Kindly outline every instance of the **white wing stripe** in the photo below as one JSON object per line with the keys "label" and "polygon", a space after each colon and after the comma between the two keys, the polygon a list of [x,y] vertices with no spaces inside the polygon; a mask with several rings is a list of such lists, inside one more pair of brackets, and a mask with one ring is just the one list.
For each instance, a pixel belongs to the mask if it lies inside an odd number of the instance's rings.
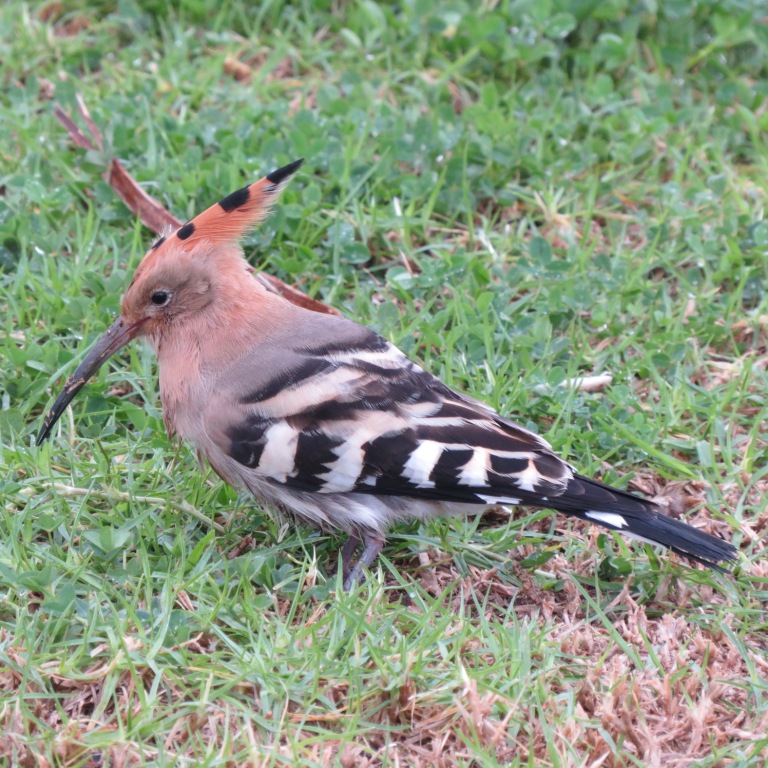
{"label": "white wing stripe", "polygon": [[346,392],[354,391],[354,386],[365,374],[353,368],[345,367],[340,368],[312,376],[291,387],[285,389],[272,397],[255,403],[253,407],[256,412],[270,418],[278,419],[285,418],[325,402],[338,399]]}
{"label": "white wing stripe", "polygon": [[585,516],[598,522],[606,524],[620,530],[629,525],[623,516],[617,513],[593,510],[588,510],[584,512]]}
{"label": "white wing stripe", "polygon": [[489,457],[489,453],[486,449],[480,448],[475,448],[471,459],[464,465],[458,478],[458,482],[465,486],[481,488],[488,486],[487,476],[487,472]]}
{"label": "white wing stripe", "polygon": [[488,504],[499,505],[517,505],[521,503],[521,499],[510,497],[495,497],[481,494],[477,494],[477,496]]}
{"label": "white wing stripe", "polygon": [[282,420],[270,426],[264,433],[264,448],[256,471],[281,483],[285,483],[287,476],[295,469],[295,456],[299,435],[298,431]]}
{"label": "white wing stripe", "polygon": [[529,461],[528,467],[524,471],[510,475],[515,484],[522,490],[534,492],[536,485],[541,481],[541,475],[537,469],[533,461]]}
{"label": "white wing stripe", "polygon": [[420,443],[418,447],[411,453],[403,468],[403,476],[419,488],[431,488],[435,487],[434,481],[430,480],[430,476],[444,449],[442,444],[431,440],[427,440]]}
{"label": "white wing stripe", "polygon": [[328,359],[342,364],[354,366],[361,363],[373,365],[383,369],[416,368],[396,347],[391,345],[383,350],[364,350],[358,349],[347,352],[335,352],[329,355]]}
{"label": "white wing stripe", "polygon": [[339,458],[327,464],[328,471],[317,476],[325,483],[321,492],[349,492],[354,486],[355,482],[362,472],[365,456],[364,445],[389,432],[402,430],[405,426],[402,421],[383,411],[370,411],[359,419],[346,422],[338,422],[334,424],[336,434],[346,434],[346,440],[334,451]]}
{"label": "white wing stripe", "polygon": [[435,413],[441,408],[441,403],[433,401],[428,400],[420,402],[407,404],[400,406],[401,411],[408,417],[411,423],[428,425],[437,423],[439,419],[431,415]]}

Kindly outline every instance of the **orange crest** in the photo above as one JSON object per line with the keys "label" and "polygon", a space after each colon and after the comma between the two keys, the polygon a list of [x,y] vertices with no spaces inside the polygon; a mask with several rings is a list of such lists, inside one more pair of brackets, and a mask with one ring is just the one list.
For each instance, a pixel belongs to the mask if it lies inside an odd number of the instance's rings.
{"label": "orange crest", "polygon": [[153,244],[136,270],[131,284],[157,261],[168,247],[187,252],[203,241],[218,245],[234,245],[241,239],[245,232],[259,224],[270,212],[280,193],[303,163],[302,158],[272,172],[253,184],[247,185],[228,195],[170,234],[160,238]]}
{"label": "orange crest", "polygon": [[[216,244],[230,244],[238,242],[246,231],[260,223],[268,214],[279,193],[302,164],[303,158],[274,171],[265,177],[230,194],[182,226],[170,236],[184,242],[182,247],[186,250],[197,241],[203,239]],[[157,242],[152,249],[159,247]]]}

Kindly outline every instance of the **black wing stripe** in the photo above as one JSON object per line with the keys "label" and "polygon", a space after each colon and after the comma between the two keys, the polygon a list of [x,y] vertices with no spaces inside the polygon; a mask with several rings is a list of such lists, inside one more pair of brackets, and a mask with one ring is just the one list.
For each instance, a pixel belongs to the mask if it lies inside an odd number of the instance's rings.
{"label": "black wing stripe", "polygon": [[373,331],[365,329],[367,332],[357,339],[351,342],[347,340],[336,342],[330,341],[317,344],[303,351],[307,354],[320,357],[331,356],[335,354],[342,354],[347,357],[357,352],[384,352],[395,349],[381,336]]}
{"label": "black wing stripe", "polygon": [[444,400],[439,411],[435,415],[436,417],[451,418],[461,418],[468,421],[487,420],[489,417],[490,408],[487,412],[480,410],[472,405],[459,402],[452,400]]}
{"label": "black wing stripe", "polygon": [[328,470],[328,466],[338,459],[338,455],[336,451],[344,442],[343,438],[333,436],[321,431],[301,431],[299,435],[295,463],[295,471],[287,479],[287,485],[305,490],[320,490],[323,484],[322,472]]}
{"label": "black wing stripe", "polygon": [[529,464],[530,458],[513,458],[495,454],[491,454],[491,468],[493,472],[499,475],[507,475],[514,474],[525,471]]}
{"label": "black wing stripe", "polygon": [[301,365],[291,370],[276,374],[262,387],[244,396],[240,400],[241,405],[249,405],[258,403],[275,397],[290,389],[302,384],[311,378],[338,368],[338,364],[324,358],[314,357],[308,357]]}
{"label": "black wing stripe", "polygon": [[473,448],[461,448],[459,449],[447,449],[443,451],[431,472],[429,478],[437,487],[445,486],[452,488],[458,486],[461,469],[468,463],[474,454]]}
{"label": "black wing stripe", "polygon": [[273,422],[269,420],[254,416],[247,419],[244,423],[231,428],[226,432],[229,440],[229,455],[239,463],[245,466],[253,468],[257,468],[266,443],[265,433]]}
{"label": "black wing stripe", "polygon": [[503,430],[490,423],[469,422],[459,426],[436,426],[422,425],[419,429],[419,438],[443,443],[447,445],[464,445],[502,452],[529,452],[536,449],[538,445],[532,445],[530,437],[520,431]]}

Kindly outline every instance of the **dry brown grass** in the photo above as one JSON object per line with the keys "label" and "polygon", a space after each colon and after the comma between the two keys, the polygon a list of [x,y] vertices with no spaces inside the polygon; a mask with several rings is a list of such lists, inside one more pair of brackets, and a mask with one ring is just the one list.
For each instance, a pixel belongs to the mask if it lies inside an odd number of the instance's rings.
{"label": "dry brown grass", "polygon": [[[534,653],[528,684],[549,689],[544,702],[523,694],[515,699],[478,686],[476,676],[466,673],[446,704],[445,691],[424,689],[411,677],[395,690],[365,693],[366,728],[351,741],[344,730],[356,720],[350,710],[350,697],[356,695],[344,679],[323,679],[326,711],[286,703],[280,722],[265,730],[259,729],[246,711],[225,697],[197,705],[170,675],[153,703],[165,715],[155,749],[168,757],[198,754],[200,740],[225,754],[241,755],[232,765],[269,766],[281,755],[290,762],[296,755],[296,742],[304,742],[303,759],[319,765],[368,766],[390,765],[435,766],[474,765],[478,748],[504,764],[514,759],[550,766],[557,754],[564,765],[619,767],[631,765],[628,754],[645,766],[682,768],[708,756],[714,748],[743,742],[758,744],[768,731],[768,710],[750,711],[750,666],[768,677],[768,641],[765,636],[742,637],[738,645],[732,619],[720,627],[703,626],[685,615],[703,615],[701,605],[720,606],[728,600],[712,587],[687,585],[683,579],[664,579],[654,599],[642,604],[633,596],[632,579],[599,613],[612,624],[606,627],[577,586],[576,577],[588,578],[593,563],[587,551],[576,563],[557,554],[546,566],[562,587],[556,591],[540,589],[529,574],[518,569],[519,589],[499,579],[495,570],[475,569],[462,580],[452,564],[436,552],[422,559],[420,577],[425,591],[444,595],[455,615],[473,621],[466,595],[483,595],[473,620],[501,624],[512,600],[517,620],[531,624],[556,651],[557,664]],[[50,661],[30,670],[26,648],[14,647],[6,652],[13,664],[0,672],[0,685],[5,703],[0,713],[0,758],[18,766],[140,766],[155,757],[147,745],[116,740],[119,725],[139,716],[148,692],[157,681],[151,665],[126,664],[126,657],[142,647],[137,637],[125,637],[122,650],[112,655],[105,646],[93,650],[94,664],[74,674],[61,671],[62,664]],[[479,637],[461,648],[468,668],[491,667],[497,660]],[[237,696],[259,710],[259,687],[245,682],[237,686]],[[206,655],[216,643],[211,637],[201,635],[188,642],[189,653]],[[108,737],[105,751],[86,747],[97,733]],[[754,566],[752,576],[766,579],[768,567]],[[328,608],[319,605],[310,621],[320,619]],[[179,604],[194,609],[186,594]],[[290,601],[284,601],[278,613],[288,611]],[[25,706],[20,708],[18,696],[23,692]],[[768,746],[758,753],[768,759]],[[671,603],[680,610],[666,613]]]}

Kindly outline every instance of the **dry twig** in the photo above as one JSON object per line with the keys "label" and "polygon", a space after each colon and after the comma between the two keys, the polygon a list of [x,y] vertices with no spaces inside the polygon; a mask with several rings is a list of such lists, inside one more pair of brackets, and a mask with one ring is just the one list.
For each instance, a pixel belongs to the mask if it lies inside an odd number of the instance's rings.
{"label": "dry twig", "polygon": [[[119,161],[113,157],[109,162],[103,177],[132,212],[139,217],[144,225],[158,236],[169,230],[177,229],[183,223],[143,190]],[[83,132],[69,115],[57,104],[54,109],[54,115],[67,131],[71,139],[77,146],[90,151],[104,151],[103,139],[82,98],[78,95],[77,100],[78,111],[90,136]],[[267,289],[282,296],[290,302],[315,312],[339,315],[338,311],[322,302],[308,296],[296,288],[288,285],[275,276],[260,272],[255,276]]]}

